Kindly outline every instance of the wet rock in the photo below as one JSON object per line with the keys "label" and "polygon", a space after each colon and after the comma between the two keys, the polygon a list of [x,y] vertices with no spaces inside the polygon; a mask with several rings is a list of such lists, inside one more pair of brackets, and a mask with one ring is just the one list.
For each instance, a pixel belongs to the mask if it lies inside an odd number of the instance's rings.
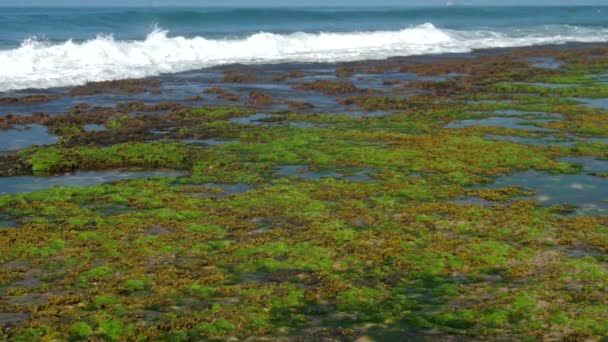
{"label": "wet rock", "polygon": [[59,98],[59,96],[49,95],[27,95],[29,96],[17,97],[0,97],[0,105],[9,104],[34,104],[45,103],[50,102]]}
{"label": "wet rock", "polygon": [[204,98],[198,95],[196,96],[195,96],[184,99],[184,101],[193,102],[197,102],[204,101]]}
{"label": "wet rock", "polygon": [[248,73],[242,73],[235,71],[229,71],[224,74],[224,75],[221,81],[223,83],[252,83],[256,81],[256,79],[255,75]]}
{"label": "wet rock", "polygon": [[303,72],[299,71],[293,71],[287,74],[283,74],[275,76],[271,79],[274,82],[282,82],[288,79],[300,78],[305,77],[305,74]]}
{"label": "wet rock", "polygon": [[302,110],[308,110],[314,108],[314,105],[311,104],[306,102],[294,101],[287,101],[285,102],[288,106],[289,110],[295,111]]}
{"label": "wet rock", "polygon": [[144,231],[145,234],[148,235],[154,235],[152,236],[158,235],[162,235],[171,233],[171,231],[161,226],[154,226]]}
{"label": "wet rock", "polygon": [[3,270],[12,271],[20,269],[26,269],[29,267],[29,263],[27,261],[21,260],[13,260],[0,266],[0,269]]}
{"label": "wet rock", "polygon": [[29,315],[24,313],[4,312],[0,312],[0,326],[5,327],[10,327],[15,326],[15,325],[28,319]]}
{"label": "wet rock", "polygon": [[26,288],[39,286],[41,282],[39,276],[41,272],[38,270],[33,270],[27,273],[26,272],[26,277],[20,280],[13,283],[11,287],[22,288]]}
{"label": "wet rock", "polygon": [[353,76],[354,74],[354,70],[353,68],[345,67],[339,67],[336,71],[336,76],[342,78],[348,78]]}
{"label": "wet rock", "polygon": [[24,174],[30,173],[31,170],[27,166],[22,164],[21,159],[18,155],[14,154],[10,154],[6,155],[0,155],[0,177],[8,177],[15,176],[20,174]]}
{"label": "wet rock", "polygon": [[148,79],[127,79],[125,80],[94,82],[89,82],[84,85],[75,87],[69,91],[69,95],[74,96],[82,96],[104,94],[134,94],[148,92],[154,94],[160,94],[161,92],[160,88],[161,84],[160,82]]}
{"label": "wet rock", "polygon": [[269,105],[273,103],[273,99],[271,95],[258,91],[251,91],[249,95],[250,104],[254,106],[264,106]]}
{"label": "wet rock", "polygon": [[299,71],[293,71],[288,74],[288,77],[292,79],[296,78],[300,78],[305,77],[305,74],[303,72]]}
{"label": "wet rock", "polygon": [[148,105],[141,101],[133,102],[121,103],[116,106],[116,110],[120,112],[125,112],[129,113],[136,112],[153,112],[170,111],[174,111],[179,110],[184,108],[184,106],[180,104],[171,102],[162,102],[158,104]]}
{"label": "wet rock", "polygon": [[232,93],[220,87],[212,87],[205,90],[204,93],[209,94],[214,94],[219,99],[221,99],[232,102],[236,102],[240,101],[240,97],[237,93]]}
{"label": "wet rock", "polygon": [[387,86],[393,86],[401,83],[401,81],[399,80],[384,80],[382,83],[382,85]]}
{"label": "wet rock", "polygon": [[86,124],[83,129],[84,129],[85,132],[97,132],[106,131],[107,129],[104,125],[96,124]]}
{"label": "wet rock", "polygon": [[387,72],[389,70],[393,68],[392,66],[388,65],[372,65],[374,66],[369,66],[362,70],[361,71],[362,74],[383,74]]}
{"label": "wet rock", "polygon": [[38,124],[45,125],[47,124],[50,118],[48,114],[36,112],[31,115],[19,115],[9,114],[2,118],[0,118],[0,125],[4,128],[9,128],[14,125]]}
{"label": "wet rock", "polygon": [[330,95],[345,94],[356,92],[358,90],[352,82],[344,81],[319,80],[314,82],[308,83],[299,83],[292,87],[296,90],[312,91],[310,90],[318,91],[322,93]]}
{"label": "wet rock", "polygon": [[31,293],[18,296],[9,296],[5,297],[6,302],[15,305],[31,305],[35,306],[40,305],[47,303],[52,296],[52,294],[46,293],[42,294],[36,293]]}
{"label": "wet rock", "polygon": [[269,123],[273,122],[280,121],[280,117],[275,117],[271,115],[263,113],[259,113],[246,117],[238,117],[228,120],[233,123],[244,125],[258,125],[264,123]]}
{"label": "wet rock", "polygon": [[220,87],[216,86],[212,87],[210,87],[205,89],[203,92],[206,94],[212,94],[217,95],[222,94],[226,92],[226,90]]}

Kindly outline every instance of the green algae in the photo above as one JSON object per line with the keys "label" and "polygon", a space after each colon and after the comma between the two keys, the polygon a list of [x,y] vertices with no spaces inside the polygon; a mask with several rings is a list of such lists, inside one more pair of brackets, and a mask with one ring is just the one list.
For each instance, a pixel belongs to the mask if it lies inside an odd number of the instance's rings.
{"label": "green algae", "polygon": [[[531,169],[560,175],[581,173],[581,168],[558,160],[566,156],[606,157],[606,143],[584,141],[585,136],[606,137],[605,112],[562,97],[600,95],[606,88],[587,76],[605,65],[585,64],[571,57],[561,69],[550,73],[509,72],[509,67],[526,67],[519,62],[497,67],[496,76],[471,70],[477,89],[474,94],[445,82],[433,88],[442,95],[411,98],[396,95],[355,97],[352,103],[366,109],[398,110],[383,117],[356,118],[337,114],[273,113],[282,119],[271,125],[235,125],[228,120],[251,114],[234,108],[186,108],[169,114],[184,135],[212,132],[215,138],[239,140],[235,143],[204,148],[169,142],[132,142],[109,146],[60,146],[34,148],[18,154],[24,169],[37,173],[124,168],[169,168],[189,171],[189,177],[141,179],[81,188],[64,188],[0,197],[0,212],[21,224],[0,235],[0,291],[9,296],[49,295],[48,303],[17,305],[0,299],[0,312],[17,312],[32,315],[17,324],[1,328],[0,340],[182,340],[266,338],[316,339],[320,336],[343,340],[366,338],[378,340],[439,338],[536,340],[541,339],[599,340],[606,335],[608,271],[608,220],[606,216],[571,217],[530,200],[519,199],[530,192],[520,188],[481,189],[473,186],[489,184],[497,177]],[[515,128],[491,127],[443,128],[452,121],[478,118],[500,109],[560,115],[564,117],[546,125],[557,132],[537,133]],[[366,181],[316,177],[277,177],[275,171],[286,165],[303,165],[316,172],[338,173],[367,169],[373,177]],[[580,135],[574,146],[537,146],[483,139],[488,134],[527,137]],[[452,202],[466,195],[501,203],[490,207]],[[535,87],[514,82],[543,82],[577,84],[566,88]],[[106,126],[117,131],[134,124],[129,116]],[[317,124],[306,129],[290,126],[289,121]],[[238,185],[248,189],[222,194],[223,189]],[[105,210],[119,205],[122,210]]]}
{"label": "green algae", "polygon": [[85,170],[92,169],[135,168],[168,168],[183,169],[188,167],[189,163],[190,150],[185,145],[177,144],[145,143],[128,143],[130,144],[117,145],[105,148],[78,147],[74,148],[48,147],[22,152],[23,163],[36,174],[44,174],[69,171],[77,169]]}
{"label": "green algae", "polygon": [[596,98],[603,98],[608,96],[608,85],[603,85],[603,84],[566,87],[553,88],[540,86],[532,84],[501,83],[496,85],[493,90],[499,93],[519,93],[532,94],[544,96],[547,95],[567,97]]}

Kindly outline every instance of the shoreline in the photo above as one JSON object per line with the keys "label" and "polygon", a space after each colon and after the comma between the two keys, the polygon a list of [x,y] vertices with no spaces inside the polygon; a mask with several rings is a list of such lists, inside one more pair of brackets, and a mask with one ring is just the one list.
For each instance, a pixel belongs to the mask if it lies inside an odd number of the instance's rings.
{"label": "shoreline", "polygon": [[[272,66],[287,67],[291,64],[309,66],[319,63],[325,65],[367,63],[387,61],[403,61],[407,63],[409,59],[438,58],[466,55],[477,55],[485,53],[499,53],[513,49],[532,49],[545,46],[552,49],[559,45],[584,48],[585,45],[601,45],[606,43],[564,43],[528,45],[517,41],[524,38],[512,37],[495,38],[489,37],[472,39],[470,47],[464,37],[457,38],[465,41],[458,45],[450,30],[445,32],[429,23],[403,29],[398,36],[393,31],[394,46],[401,46],[400,50],[392,47],[386,50],[380,45],[375,47],[375,54],[370,55],[375,45],[361,47],[363,56],[350,56],[347,50],[338,49],[334,51],[320,48],[329,41],[321,33],[304,38],[291,35],[285,36],[261,32],[241,40],[230,41],[210,40],[194,38],[182,40],[167,37],[165,31],[156,28],[144,41],[133,41],[123,42],[115,40],[112,36],[99,36],[93,40],[74,44],[62,43],[56,46],[48,46],[31,41],[28,46],[13,50],[2,51],[2,60],[10,61],[22,60],[24,64],[18,67],[24,70],[36,70],[17,75],[3,69],[4,93],[27,91],[34,81],[36,85],[44,85],[42,89],[59,89],[72,87],[77,84],[83,85],[87,82],[104,82],[138,78],[166,78],[172,75],[188,74],[208,70],[236,67],[268,68]],[[90,65],[71,55],[84,56],[88,54],[109,53],[105,51],[94,51],[100,45],[107,45],[111,48],[125,51],[99,65],[97,61]],[[251,44],[257,40],[261,40],[260,44],[270,44],[269,49],[274,52],[268,55],[263,53],[259,57],[236,54],[238,58],[232,59],[222,54],[233,54],[242,49],[238,44]],[[272,44],[279,44],[281,39],[296,40],[290,43],[298,46],[304,43],[298,40],[311,40],[310,50],[294,51],[273,50]],[[372,35],[359,38],[365,40],[384,38],[372,36],[383,32],[356,32],[343,34],[327,33],[335,39],[340,39],[339,35],[344,35],[343,39],[354,39],[359,35]],[[164,44],[176,45],[171,52],[163,56],[153,53]],[[511,47],[499,48],[479,48],[479,45],[516,45]],[[418,35],[427,36],[432,42],[424,44],[416,41]],[[438,40],[437,45],[443,52],[432,53],[433,39]],[[37,59],[44,58],[46,63],[34,66],[32,58]],[[121,49],[121,44],[130,45],[129,49]],[[502,44],[492,39],[506,39]],[[66,64],[73,63],[73,67],[65,69]],[[88,65],[83,69],[78,69],[81,64]],[[208,52],[201,55],[196,49]],[[64,49],[74,49],[69,53]],[[191,56],[182,59],[181,55]],[[104,77],[98,74],[103,70]],[[192,59],[193,54],[199,57]],[[248,61],[241,64],[237,61]],[[564,37],[557,40],[569,39]],[[25,52],[18,51],[26,48]],[[379,57],[370,59],[374,55]],[[56,55],[62,53],[66,56]]]}
{"label": "shoreline", "polygon": [[[221,65],[173,73],[169,73],[141,78],[129,78],[112,80],[100,82],[110,82],[136,80],[169,80],[174,77],[205,72],[223,72],[227,70],[242,69],[260,70],[271,69],[287,71],[310,67],[320,67],[337,68],[342,66],[347,67],[360,67],[367,66],[406,63],[419,63],[440,62],[444,60],[458,58],[473,58],[477,56],[489,56],[517,52],[521,53],[525,56],[532,57],[536,54],[557,54],[564,51],[579,49],[604,48],[608,46],[608,42],[593,42],[589,43],[579,42],[567,42],[569,43],[557,44],[535,45],[519,47],[491,48],[475,49],[469,52],[455,53],[444,53],[389,57],[385,58],[337,62],[293,62],[259,63],[246,64],[238,63]],[[16,94],[53,93],[64,91],[87,83],[78,85],[61,87],[41,88],[33,88],[0,92],[0,97]],[[98,82],[86,82],[90,83],[100,83]]]}
{"label": "shoreline", "polygon": [[597,340],[607,336],[608,268],[608,43],[569,47],[559,46],[483,51],[470,55],[413,57],[343,64],[230,66],[162,77],[103,82],[0,99],[0,175],[0,340],[55,339],[151,340],[268,339],[302,341],[522,339]]}

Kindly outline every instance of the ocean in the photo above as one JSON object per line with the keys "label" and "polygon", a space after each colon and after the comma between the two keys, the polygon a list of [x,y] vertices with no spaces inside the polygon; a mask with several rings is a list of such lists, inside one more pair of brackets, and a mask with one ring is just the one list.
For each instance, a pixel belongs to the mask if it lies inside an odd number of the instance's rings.
{"label": "ocean", "polygon": [[608,42],[608,7],[446,7],[432,8],[129,8],[0,8],[0,92],[27,89],[42,89],[79,85],[87,82],[156,76],[232,64],[257,64],[295,62],[341,62],[416,55],[469,52],[477,49],[513,47],[574,42]]}

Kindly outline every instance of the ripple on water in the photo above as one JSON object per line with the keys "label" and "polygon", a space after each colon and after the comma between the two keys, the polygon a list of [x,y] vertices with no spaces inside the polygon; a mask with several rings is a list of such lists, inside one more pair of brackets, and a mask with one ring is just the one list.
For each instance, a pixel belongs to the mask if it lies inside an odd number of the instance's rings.
{"label": "ripple on water", "polygon": [[604,160],[593,157],[566,157],[564,158],[560,158],[559,161],[573,164],[577,164],[582,166],[583,171],[587,172],[602,173],[608,173],[608,160]]}
{"label": "ripple on water", "polygon": [[554,132],[557,130],[537,126],[535,125],[548,123],[554,121],[547,119],[536,119],[528,120],[517,117],[485,117],[487,118],[459,120],[451,123],[444,127],[449,129],[464,128],[476,126],[487,126],[500,127],[524,130],[535,131]]}
{"label": "ripple on water", "polygon": [[324,127],[324,125],[308,122],[288,122],[289,126],[292,127],[303,129],[313,128],[318,127]]}
{"label": "ripple on water", "polygon": [[28,319],[30,315],[22,313],[6,312],[0,312],[0,327],[10,327]]}
{"label": "ripple on water", "polygon": [[535,112],[531,111],[526,111],[514,109],[507,109],[503,110],[498,110],[491,112],[498,115],[511,116],[525,117],[529,117],[533,120],[542,119],[550,119],[559,120],[563,119],[563,115],[558,113]]}
{"label": "ripple on water", "polygon": [[27,125],[15,125],[14,129],[4,130],[6,131],[0,131],[0,150],[5,152],[22,150],[35,145],[48,145],[57,143],[58,137],[49,133],[47,128],[38,124],[31,124]]}
{"label": "ripple on water", "polygon": [[57,186],[66,187],[83,187],[123,180],[156,177],[179,177],[185,175],[187,172],[171,170],[145,171],[82,171],[54,176],[28,176],[0,177],[0,194],[8,194],[25,193],[49,189]]}
{"label": "ripple on water", "polygon": [[597,75],[596,78],[601,82],[608,82],[608,74],[600,74],[602,75]]}
{"label": "ripple on water", "polygon": [[594,138],[590,137],[584,138],[580,137],[579,139],[581,139],[585,141],[585,142],[594,143],[599,143],[608,144],[608,138]]}
{"label": "ripple on water", "polygon": [[265,124],[264,122],[260,122],[260,119],[261,120],[272,117],[272,115],[262,113],[258,113],[247,117],[241,117],[231,118],[229,121],[233,123],[245,125],[256,125]]}
{"label": "ripple on water", "polygon": [[250,191],[256,188],[252,185],[243,183],[231,184],[209,183],[203,184],[190,184],[178,185],[178,187],[187,187],[187,193],[196,197],[207,198],[224,198],[233,195],[242,194]]}
{"label": "ripple on water", "polygon": [[574,100],[580,101],[581,102],[590,107],[596,108],[607,109],[608,109],[608,98],[591,99],[587,98],[575,98]]}
{"label": "ripple on water", "polygon": [[9,228],[16,227],[17,225],[17,223],[13,221],[9,215],[4,213],[0,213],[0,229],[5,228]]}
{"label": "ripple on water", "polygon": [[482,138],[489,140],[501,141],[505,141],[522,144],[528,145],[539,146],[571,146],[576,144],[576,141],[567,140],[563,139],[560,139],[553,137],[532,138],[526,137],[508,136],[498,135],[486,135]]}
{"label": "ripple on water", "polygon": [[525,59],[533,65],[531,66],[538,68],[554,70],[560,68],[564,63],[556,60],[555,58],[549,57],[530,57]]}
{"label": "ripple on water", "polygon": [[575,205],[577,208],[572,215],[608,215],[608,179],[593,176],[586,174],[576,174],[554,175],[533,170],[522,172],[497,178],[494,183],[488,186],[479,186],[478,189],[491,188],[502,188],[510,186],[519,186],[530,190],[534,192],[533,199],[544,205]]}
{"label": "ripple on water", "polygon": [[376,111],[348,111],[344,112],[344,115],[355,118],[372,117],[381,117],[395,113],[392,111],[386,111],[378,110]]}
{"label": "ripple on water", "polygon": [[105,125],[97,124],[86,124],[84,127],[84,131],[87,132],[97,132],[106,131],[107,129]]}
{"label": "ripple on water", "polygon": [[579,85],[574,84],[553,83],[533,82],[514,82],[514,84],[516,84],[534,86],[553,89],[566,88],[575,87]]}

